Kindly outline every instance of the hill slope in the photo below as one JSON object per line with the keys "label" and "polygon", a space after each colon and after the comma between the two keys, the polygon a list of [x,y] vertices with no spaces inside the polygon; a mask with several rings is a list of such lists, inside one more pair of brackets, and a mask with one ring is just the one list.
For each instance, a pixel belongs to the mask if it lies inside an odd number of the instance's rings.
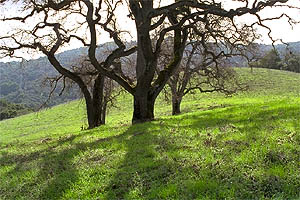
{"label": "hill slope", "polygon": [[251,91],[228,98],[218,94],[198,94],[185,98],[182,106],[183,114],[174,117],[169,115],[171,107],[160,99],[157,103],[156,112],[157,121],[131,126],[131,98],[127,96],[122,97],[119,109],[111,110],[108,119],[108,124],[93,130],[80,131],[80,127],[85,123],[83,103],[77,101],[39,112],[0,122],[0,199],[97,199],[164,199],[221,199],[225,198],[240,199],[283,199],[300,198],[300,82],[300,74],[256,68],[252,75],[249,69],[237,69],[243,81],[249,82]]}
{"label": "hill slope", "polygon": [[[58,104],[72,100],[77,99],[80,95],[77,86],[69,89],[68,87],[68,91],[59,96],[59,94],[63,87],[63,83],[59,82],[57,87],[52,94],[52,98],[48,101],[49,95],[51,90],[50,83],[46,81],[46,78],[52,78],[57,76],[58,74],[45,57],[40,58],[35,60],[31,60],[27,62],[16,62],[4,63],[0,62],[0,99],[6,99],[8,102],[25,105],[35,110],[39,109],[46,101],[48,106],[58,105]],[[58,57],[62,62],[63,64],[68,65],[68,62],[71,62],[71,56],[67,57],[67,52],[62,55],[66,55],[65,57],[59,55]],[[78,51],[77,53],[78,57],[80,55]]]}
{"label": "hill slope", "polygon": [[[46,77],[54,77],[58,75],[58,73],[50,64],[46,57],[40,57],[40,58],[26,62],[12,62],[6,63],[0,62],[0,99],[5,99],[12,103],[22,104],[36,110],[42,106],[47,100],[51,89],[49,84],[45,82]],[[80,94],[78,87],[74,86],[61,96],[58,95],[63,87],[61,81],[54,92],[50,101],[46,102],[48,106],[52,106],[67,102],[79,98]],[[82,47],[83,48],[73,49],[57,54],[58,59],[65,67],[70,67],[74,61],[74,59],[87,54],[87,49]],[[247,63],[245,59],[239,57],[235,57],[230,61],[238,66],[247,66]],[[291,51],[297,54],[300,52],[300,42],[295,42],[291,43],[288,43]],[[263,54],[274,48],[270,45],[259,44],[259,51]],[[282,56],[286,49],[286,45],[279,44],[275,46]],[[110,42],[103,44],[104,50],[113,48],[113,43]],[[99,56],[103,54],[100,47],[97,52]],[[129,43],[129,47],[133,44]]]}

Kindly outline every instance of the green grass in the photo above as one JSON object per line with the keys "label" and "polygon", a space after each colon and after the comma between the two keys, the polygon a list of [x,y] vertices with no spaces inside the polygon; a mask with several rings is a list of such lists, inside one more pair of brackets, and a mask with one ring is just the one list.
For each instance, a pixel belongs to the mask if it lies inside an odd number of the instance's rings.
{"label": "green grass", "polygon": [[300,74],[255,68],[252,74],[249,69],[237,69],[242,80],[250,84],[250,90],[229,98],[219,94],[197,94],[186,97],[182,105],[183,114],[176,116],[170,116],[171,106],[161,99],[156,103],[156,121],[130,126],[131,114],[131,97],[124,95],[119,102],[119,108],[110,110],[107,125],[91,130],[81,131],[81,126],[86,124],[83,102],[76,101],[39,112],[0,122],[0,199],[226,199],[300,199]]}

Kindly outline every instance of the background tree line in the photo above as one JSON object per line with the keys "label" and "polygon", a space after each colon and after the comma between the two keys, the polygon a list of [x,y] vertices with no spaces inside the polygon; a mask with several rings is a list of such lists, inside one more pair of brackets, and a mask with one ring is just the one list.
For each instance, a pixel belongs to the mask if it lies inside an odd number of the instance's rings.
{"label": "background tree line", "polygon": [[275,69],[280,70],[284,70],[293,72],[300,73],[300,55],[299,50],[294,52],[288,49],[287,49],[280,53],[277,49],[273,49],[266,52],[267,53],[262,53],[262,54],[261,58],[256,61],[250,63],[251,68],[252,67],[263,68]]}

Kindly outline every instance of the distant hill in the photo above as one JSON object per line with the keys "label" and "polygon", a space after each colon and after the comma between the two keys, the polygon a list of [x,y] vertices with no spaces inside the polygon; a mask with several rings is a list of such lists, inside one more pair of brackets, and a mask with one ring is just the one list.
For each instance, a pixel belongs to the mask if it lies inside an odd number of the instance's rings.
{"label": "distant hill", "polygon": [[[275,45],[276,50],[278,51],[281,58],[283,58],[286,51],[287,50],[292,52],[295,54],[300,54],[300,40],[299,42],[295,42],[287,43],[289,45],[281,44]],[[262,57],[269,51],[273,49],[273,46],[271,45],[261,44],[257,44],[258,47],[257,52],[255,52],[257,58],[261,58]],[[248,66],[248,63],[246,59],[238,56],[230,58],[229,59],[234,67],[239,67],[244,66],[242,67]]]}
{"label": "distant hill", "polygon": [[[60,82],[49,100],[48,100],[51,89],[50,85],[45,82],[46,77],[54,77],[58,75],[58,73],[52,66],[46,57],[40,57],[40,58],[23,62],[0,62],[0,99],[4,100],[10,103],[23,105],[32,109],[36,110],[42,107],[49,107],[73,100],[80,98],[80,91],[76,84],[72,85],[72,87],[65,90],[65,91],[60,97],[59,95],[63,86]],[[87,48],[81,48],[73,49],[57,54],[57,58],[65,68],[69,68],[79,56],[87,55]],[[113,43],[109,42],[101,45],[101,49],[108,50],[113,49],[114,47]],[[100,48],[96,51],[100,58],[101,55]]]}
{"label": "distant hill", "polygon": [[[280,54],[283,54],[287,48],[294,53],[300,53],[300,41],[298,42],[292,42],[287,44],[289,45],[281,44],[275,45],[275,47]],[[273,48],[272,45],[270,45],[260,44],[259,46],[261,50],[265,52],[271,50]]]}
{"label": "distant hill", "polygon": [[[44,56],[40,58],[35,60],[31,60],[27,62],[18,62],[0,63],[0,73],[1,77],[0,82],[0,98],[12,103],[23,104],[36,110],[46,102],[48,98],[50,91],[51,87],[44,82],[46,77],[53,77],[59,75]],[[71,88],[69,92],[65,92],[60,98],[58,95],[63,85],[59,84],[52,97],[48,103],[47,101],[47,106],[51,106],[55,105],[72,100],[77,99],[79,95],[77,87]],[[74,55],[79,55],[80,50],[72,50],[59,55],[59,59],[65,64],[71,61],[71,60]]]}

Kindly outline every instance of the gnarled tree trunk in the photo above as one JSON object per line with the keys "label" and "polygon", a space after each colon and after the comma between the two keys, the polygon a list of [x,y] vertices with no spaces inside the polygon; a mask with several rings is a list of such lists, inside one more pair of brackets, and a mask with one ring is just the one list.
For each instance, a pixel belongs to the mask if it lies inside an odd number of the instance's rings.
{"label": "gnarled tree trunk", "polygon": [[132,121],[133,124],[138,123],[140,123],[153,120],[154,118],[154,107],[155,99],[150,95],[148,95],[147,93],[143,95],[134,95],[134,109]]}
{"label": "gnarled tree trunk", "polygon": [[103,114],[103,109],[104,109],[103,105],[105,104],[104,99],[104,82],[105,78],[103,75],[99,74],[95,80],[93,88],[92,97],[87,90],[84,92],[84,96],[86,101],[86,105],[88,122],[88,128],[91,129],[99,126],[103,124],[105,124],[105,114]]}
{"label": "gnarled tree trunk", "polygon": [[91,104],[92,105],[87,105],[87,111],[89,128],[94,128],[106,123],[103,120],[103,112],[102,114],[103,107],[104,87],[104,82],[105,78],[103,75],[99,74],[95,80],[93,90],[91,102],[87,102],[87,104]]}
{"label": "gnarled tree trunk", "polygon": [[[154,55],[152,51],[152,46],[150,36],[150,30],[151,20],[150,20],[140,12],[141,13],[136,13],[137,33],[137,59],[136,66],[137,84],[133,95],[134,101],[133,109],[134,108],[133,114],[132,123],[140,123],[153,120],[154,118],[154,105],[156,97],[151,93],[152,88],[151,84],[154,77],[157,60]],[[150,1],[144,4],[150,8],[153,6]],[[145,8],[141,9],[146,12]]]}
{"label": "gnarled tree trunk", "polygon": [[176,97],[176,96],[172,94],[172,115],[176,115],[181,113],[181,107],[180,109],[182,98],[180,97]]}
{"label": "gnarled tree trunk", "polygon": [[88,85],[84,82],[82,78],[75,73],[72,72],[62,67],[58,60],[55,58],[54,53],[50,53],[45,50],[44,51],[46,55],[47,55],[50,62],[55,68],[58,72],[69,78],[76,83],[77,83],[85,99],[86,105],[87,114],[88,122],[88,127],[89,129],[97,127],[105,123],[102,119],[103,102],[104,88],[104,84],[105,76],[101,74],[98,74],[95,80],[92,91],[92,95],[88,88]]}

